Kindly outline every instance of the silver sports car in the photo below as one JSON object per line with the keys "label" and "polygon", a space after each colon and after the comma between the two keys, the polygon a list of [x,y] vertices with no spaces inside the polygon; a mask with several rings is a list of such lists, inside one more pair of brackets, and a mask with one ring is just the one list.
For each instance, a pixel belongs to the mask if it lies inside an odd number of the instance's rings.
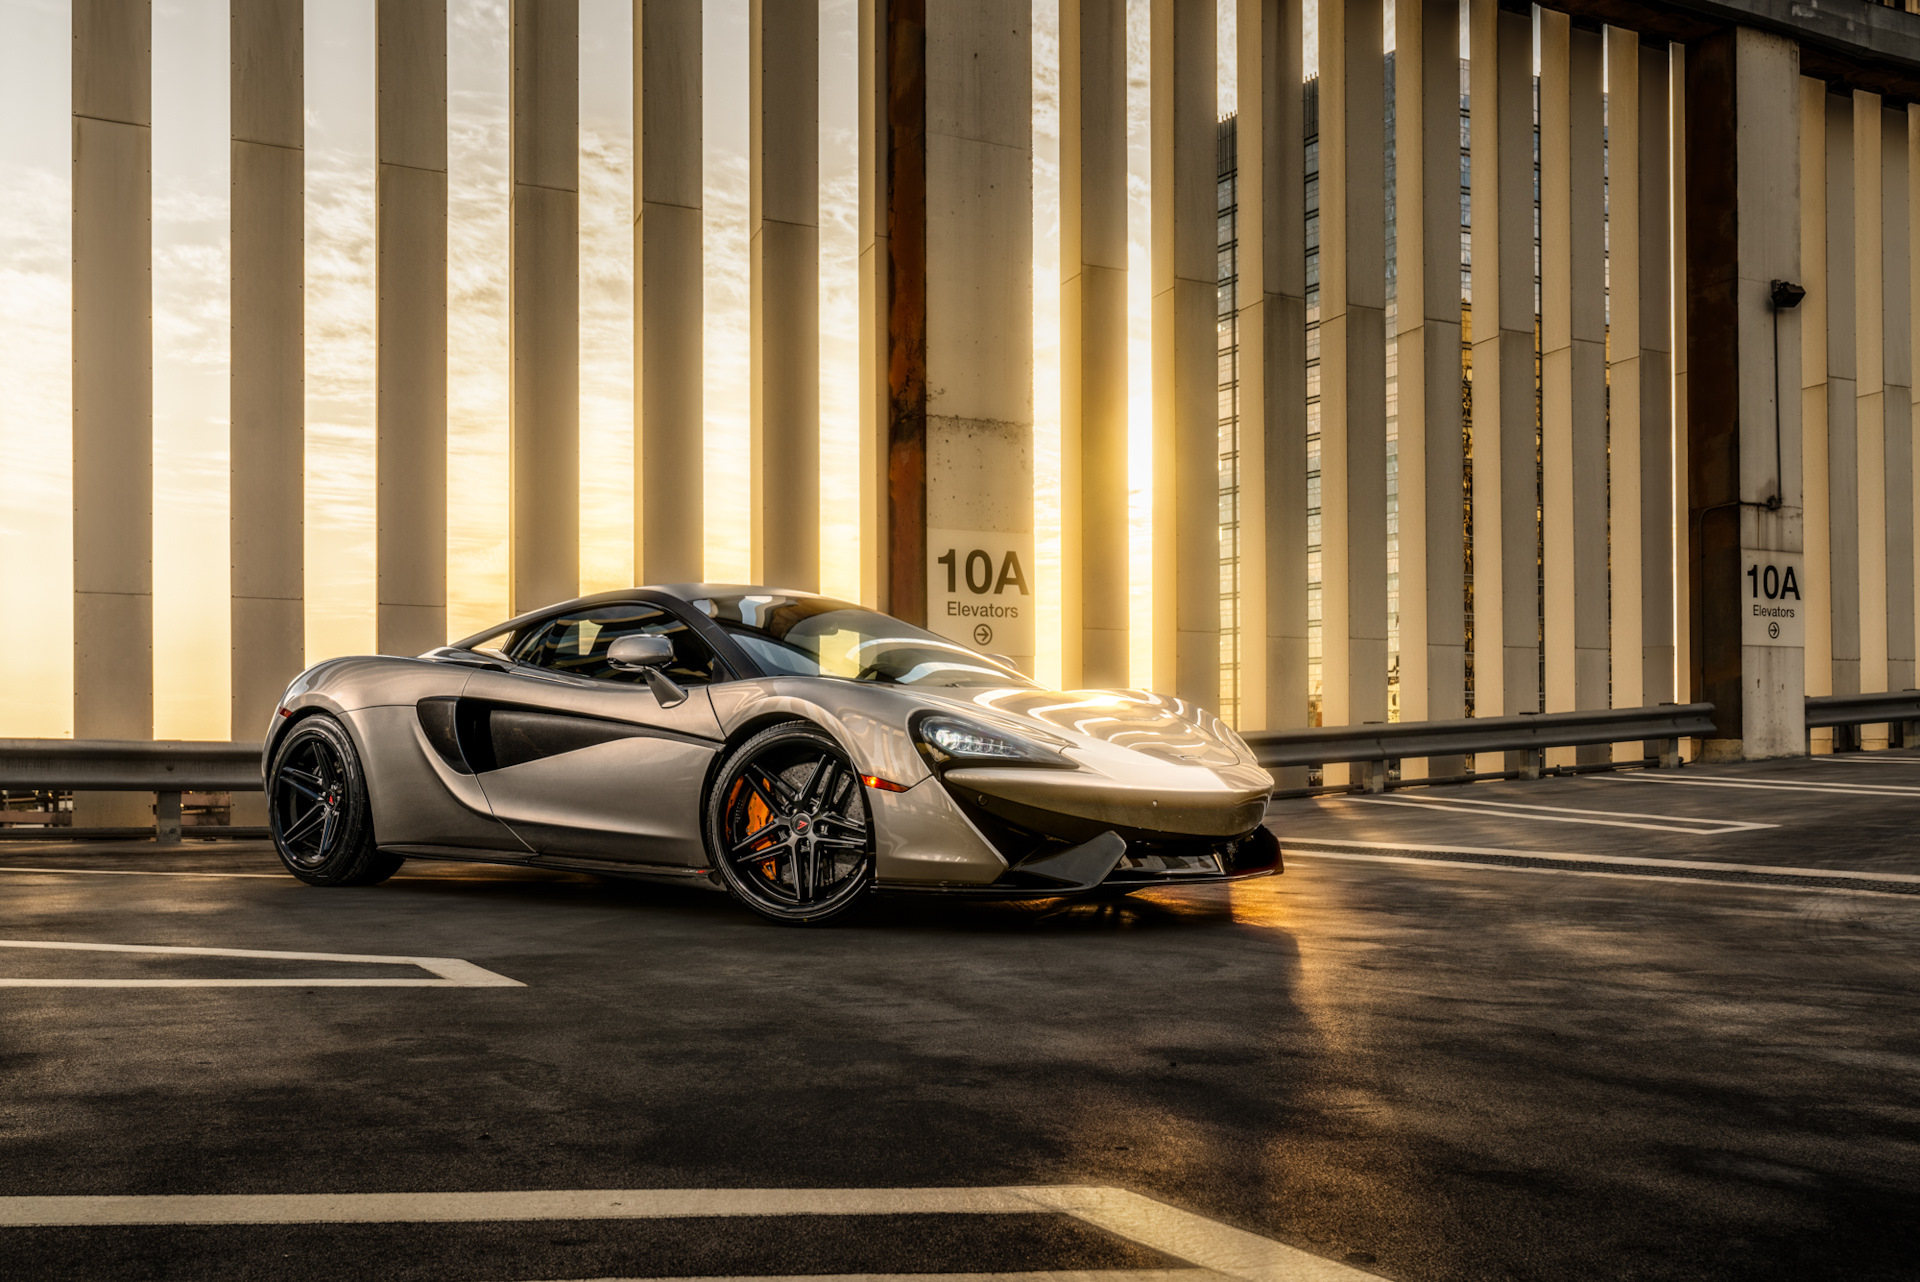
{"label": "silver sports car", "polygon": [[1281,870],[1278,842],[1261,823],[1273,782],[1234,732],[1202,709],[1140,691],[1048,691],[1009,666],[897,619],[823,596],[765,587],[699,584],[619,590],[547,607],[418,657],[336,658],[310,668],[288,687],[266,739],[263,763],[273,837],[288,871],[313,886],[367,885],[386,879],[409,857],[492,861],[683,881],[727,890],[759,914],[781,922],[822,922],[843,914],[875,890],[1012,898],[1098,895],[1267,875]]}

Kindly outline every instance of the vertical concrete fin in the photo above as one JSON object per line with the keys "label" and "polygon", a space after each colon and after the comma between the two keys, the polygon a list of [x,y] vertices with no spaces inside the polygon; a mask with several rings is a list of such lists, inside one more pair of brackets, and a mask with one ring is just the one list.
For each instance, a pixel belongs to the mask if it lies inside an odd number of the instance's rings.
{"label": "vertical concrete fin", "polygon": [[1065,687],[1125,687],[1129,682],[1128,412],[1126,28],[1124,5],[1108,0],[1063,0],[1060,9],[1060,154],[1062,553],[1062,673]]}
{"label": "vertical concrete fin", "polygon": [[819,585],[818,6],[810,0],[752,0],[750,11],[751,471],[749,515],[752,580],[812,591]]}
{"label": "vertical concrete fin", "polygon": [[[1384,186],[1375,158],[1384,155],[1382,12],[1379,0],[1324,0],[1319,11],[1319,116],[1321,271],[1322,722],[1329,725],[1384,721],[1387,713]],[[1344,781],[1344,771],[1329,767],[1328,783]]]}
{"label": "vertical concrete fin", "polygon": [[[1465,668],[1463,468],[1459,213],[1459,7],[1453,0],[1411,0],[1396,7],[1396,142],[1399,521],[1400,715],[1404,721],[1464,716]],[[1402,762],[1402,778],[1424,776],[1428,762]],[[1458,774],[1460,762],[1441,762],[1442,774]]]}
{"label": "vertical concrete fin", "polygon": [[378,0],[376,7],[376,261],[377,647],[382,653],[417,654],[447,641],[447,20],[444,0]]}
{"label": "vertical concrete fin", "polygon": [[636,191],[635,260],[635,567],[639,582],[700,581],[704,576],[703,466],[704,460],[704,317],[702,8],[699,0],[638,0],[634,25],[634,123]]}
{"label": "vertical concrete fin", "polygon": [[1304,29],[1302,0],[1240,0],[1237,21],[1239,258],[1242,572],[1240,726],[1249,729],[1299,727],[1307,722],[1307,546],[1304,115]]}
{"label": "vertical concrete fin", "polygon": [[511,47],[510,420],[509,606],[516,614],[577,595],[579,579],[578,0],[512,0]]}
{"label": "vertical concrete fin", "polygon": [[303,8],[301,0],[233,0],[230,25],[231,231],[230,405],[231,735],[236,741],[260,738],[273,715],[279,696],[304,665],[304,101]]}
{"label": "vertical concrete fin", "polygon": [[[153,732],[152,491],[152,312],[150,66],[150,0],[75,0],[73,6],[72,133],[72,460],[75,656],[74,737],[147,740]],[[75,804],[75,826],[142,826],[152,823],[151,802],[142,794],[82,793]]]}
{"label": "vertical concrete fin", "polygon": [[1217,181],[1216,14],[1212,8],[1170,0],[1155,0],[1151,7],[1151,272],[1153,392],[1153,686],[1206,708],[1217,706],[1219,694],[1218,384],[1216,358],[1215,190]]}

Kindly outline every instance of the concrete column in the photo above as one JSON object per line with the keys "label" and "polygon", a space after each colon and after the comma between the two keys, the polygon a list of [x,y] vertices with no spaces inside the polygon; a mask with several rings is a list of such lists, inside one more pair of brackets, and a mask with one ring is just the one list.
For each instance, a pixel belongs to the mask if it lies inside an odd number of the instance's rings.
{"label": "concrete column", "polygon": [[753,581],[812,591],[819,585],[818,6],[811,0],[752,0],[750,12],[751,460],[750,543]]}
{"label": "concrete column", "polygon": [[[1304,48],[1303,7],[1299,0],[1240,0],[1237,18],[1238,118],[1236,132],[1238,180],[1242,571],[1241,729],[1302,727],[1307,721],[1306,471],[1304,98],[1301,85]],[[1282,786],[1305,786],[1305,770],[1288,771]]]}
{"label": "concrete column", "polygon": [[[893,197],[888,47],[897,28],[888,21],[894,0],[858,0],[858,247],[859,329],[860,601],[896,612],[891,589],[889,507],[893,497],[890,479],[892,427],[891,356],[891,269],[893,261],[890,226]],[[920,0],[915,39],[915,67],[923,50],[924,0]],[[917,482],[921,505],[913,509],[913,520],[924,530],[924,471]],[[924,538],[911,565],[924,561]],[[924,205],[924,162],[918,171]],[[924,249],[924,225],[915,233]]]}
{"label": "concrete column", "polygon": [[230,403],[231,735],[234,740],[261,739],[287,684],[303,667],[304,299],[303,10],[301,0],[233,0],[230,19],[231,239]]}
{"label": "concrete column", "polygon": [[[1470,0],[1470,108],[1473,371],[1476,716],[1498,716],[1538,710],[1538,617],[1537,613],[1533,244],[1533,44],[1531,15],[1502,9],[1496,0]],[[1481,770],[1502,769],[1502,754],[1486,754],[1476,763]]]}
{"label": "concrete column", "polygon": [[[1667,167],[1668,62],[1665,47],[1642,46],[1636,32],[1608,27],[1609,253],[1609,444],[1612,704],[1625,707],[1673,700],[1671,480],[1670,266]],[[1641,745],[1620,744],[1614,754],[1623,760],[1642,756]]]}
{"label": "concrete column", "polygon": [[577,595],[579,534],[578,129],[578,0],[512,0],[510,352],[510,607],[516,614]]}
{"label": "concrete column", "polygon": [[[1693,641],[1690,624],[1692,579],[1684,564],[1689,548],[1688,484],[1686,478],[1690,475],[1688,350],[1690,343],[1685,275],[1690,258],[1686,207],[1687,175],[1687,93],[1686,46],[1676,43],[1669,46],[1670,60],[1669,89],[1671,97],[1670,127],[1668,133],[1673,226],[1672,232],[1674,305],[1671,310],[1674,380],[1672,404],[1675,493],[1670,519],[1679,539],[1675,560],[1676,570],[1674,583],[1676,700],[1684,702],[1697,697],[1692,693]],[[1697,749],[1697,741],[1689,741],[1688,752]]]}
{"label": "concrete column", "polygon": [[1914,515],[1912,318],[1910,289],[1911,247],[1907,113],[1904,108],[1882,111],[1881,251],[1883,316],[1884,536],[1886,565],[1887,685],[1893,691],[1915,687]]}
{"label": "concrete column", "polygon": [[[1888,527],[1886,467],[1884,298],[1881,103],[1878,95],[1856,90],[1852,95],[1854,296],[1856,363],[1857,517],[1861,691],[1868,692],[1887,689],[1888,633]],[[1885,747],[1884,726],[1861,727],[1862,747]]]}
{"label": "concrete column", "polygon": [[417,654],[447,642],[447,24],[445,0],[379,0],[376,7],[377,229],[377,646],[382,653]]}
{"label": "concrete column", "polygon": [[1669,180],[1671,160],[1667,127],[1670,111],[1670,57],[1666,44],[1638,46],[1639,103],[1637,148],[1623,164],[1636,159],[1638,256],[1640,502],[1639,507],[1641,653],[1639,699],[1643,706],[1676,700],[1674,582],[1673,325],[1672,187]]}
{"label": "concrete column", "polygon": [[[1555,711],[1607,706],[1608,697],[1607,436],[1605,245],[1603,174],[1602,41],[1598,31],[1572,28],[1564,13],[1540,11],[1541,409],[1542,525],[1546,708]],[[1582,760],[1607,756],[1605,748],[1589,748],[1576,754]]]}
{"label": "concrete column", "polygon": [[[1830,296],[1827,271],[1828,195],[1826,88],[1824,82],[1802,76],[1800,87],[1800,125],[1799,140],[1802,285],[1808,290],[1801,307],[1801,377],[1804,555],[1806,612],[1805,687],[1809,696],[1834,693],[1829,443],[1828,436],[1828,323]],[[1810,731],[1815,752],[1831,748],[1832,730]]]}
{"label": "concrete column", "polygon": [[[1913,313],[1920,304],[1920,251],[1915,251],[1914,238],[1920,236],[1920,104],[1908,104],[1901,132],[1907,149],[1908,231],[1908,280],[1907,284],[1909,345],[1907,370],[1910,376],[1920,369],[1920,324],[1916,324]],[[1913,599],[1915,632],[1920,635],[1920,550],[1914,556]],[[1910,437],[1912,424],[1920,420],[1920,380],[1915,380],[1908,406]],[[1920,514],[1920,466],[1913,469],[1913,484],[1908,498],[1913,510]],[[1920,680],[1908,680],[1908,686],[1920,684]]]}
{"label": "concrete column", "polygon": [[[1327,726],[1385,720],[1387,716],[1384,233],[1383,175],[1377,158],[1384,153],[1382,18],[1380,0],[1324,0],[1319,11],[1321,292],[1322,721]],[[1345,770],[1328,767],[1328,783],[1344,782]]]}
{"label": "concrete column", "polygon": [[[1398,277],[1400,690],[1402,720],[1454,719],[1465,715],[1465,646],[1460,274],[1458,0],[1403,0],[1396,8],[1396,180]],[[1431,771],[1444,776],[1461,772],[1459,759],[1437,759]],[[1403,761],[1402,777],[1421,777],[1427,762]]]}
{"label": "concrete column", "polygon": [[1705,756],[1763,758],[1804,752],[1804,649],[1799,616],[1756,616],[1755,605],[1779,605],[1785,589],[1758,596],[1759,566],[1803,576],[1801,526],[1799,399],[1777,393],[1799,385],[1797,317],[1781,317],[1780,367],[1773,360],[1769,280],[1799,278],[1798,179],[1798,46],[1788,39],[1739,28],[1698,41],[1688,55],[1688,133],[1689,478],[1693,690],[1716,705],[1716,733],[1704,746]]}
{"label": "concrete column", "polygon": [[[1572,332],[1573,217],[1572,31],[1570,18],[1562,11],[1538,10],[1538,91],[1540,476],[1541,574],[1544,708],[1559,712],[1576,707],[1573,469],[1574,403]],[[1572,751],[1558,750],[1549,753],[1550,764],[1571,761]]]}
{"label": "concrete column", "polygon": [[703,216],[702,9],[699,0],[636,0],[634,20],[635,258],[635,362],[637,423],[634,480],[635,578],[646,583],[701,581],[704,577],[703,479],[704,301]]}
{"label": "concrete column", "polygon": [[928,529],[929,247],[929,102],[926,0],[875,0],[877,29],[873,40],[878,85],[874,96],[877,125],[876,188],[885,195],[869,226],[874,253],[873,323],[882,329],[877,346],[877,376],[884,379],[884,405],[879,407],[877,468],[886,480],[874,519],[880,532],[881,608],[910,622],[930,625],[928,560],[945,552],[930,550]]}
{"label": "concrete column", "polygon": [[[82,739],[149,739],[153,724],[152,627],[152,409],[150,11],[148,0],[73,0],[72,291],[75,698],[74,735]],[[80,793],[75,802],[75,827],[152,825],[150,794]]]}
{"label": "concrete column", "polygon": [[[1608,28],[1608,81],[1610,309],[1609,429],[1612,705],[1648,705],[1673,699],[1671,472],[1670,236],[1667,139],[1668,61],[1665,47],[1643,46],[1634,31]],[[1617,745],[1616,756],[1638,758],[1640,745]]]}
{"label": "concrete column", "polygon": [[1015,0],[931,8],[921,0],[888,0],[880,32],[886,131],[878,152],[887,157],[885,195],[887,410],[886,608],[959,642],[1030,666],[1034,650],[1032,583],[1031,64],[1027,5]]}
{"label": "concrete column", "polygon": [[1107,688],[1129,686],[1128,394],[1126,40],[1125,6],[1122,0],[1062,0],[1060,7],[1060,120],[1062,685]]}
{"label": "concrete column", "polygon": [[1828,93],[1823,100],[1826,167],[1825,308],[1828,469],[1828,542],[1833,693],[1856,693],[1861,690],[1860,495],[1857,388],[1854,147],[1853,110],[1850,98]]}
{"label": "concrete column", "polygon": [[1171,0],[1154,0],[1151,10],[1152,224],[1151,232],[1153,407],[1153,680],[1154,688],[1211,709],[1219,695],[1219,561],[1215,207],[1216,159],[1216,12],[1209,7]]}
{"label": "concrete column", "polygon": [[[1610,26],[1605,31],[1608,76],[1607,87],[1608,200],[1611,213],[1608,230],[1609,400],[1608,496],[1613,515],[1609,541],[1612,706],[1636,706],[1643,702],[1643,611],[1646,601],[1642,580],[1647,564],[1642,547],[1642,381],[1641,222],[1642,134],[1639,42],[1637,32]],[[1617,760],[1641,757],[1640,745],[1619,744],[1611,753]]]}

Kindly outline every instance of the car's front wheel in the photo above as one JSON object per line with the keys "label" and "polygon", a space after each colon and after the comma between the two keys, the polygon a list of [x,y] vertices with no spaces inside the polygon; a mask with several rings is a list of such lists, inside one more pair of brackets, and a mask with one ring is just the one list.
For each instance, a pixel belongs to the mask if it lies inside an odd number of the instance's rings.
{"label": "car's front wheel", "polygon": [[327,887],[372,885],[387,879],[404,863],[404,857],[379,851],[375,843],[368,789],[353,743],[342,725],[323,713],[301,719],[276,749],[267,782],[270,833],[284,865],[294,876],[311,885]]}
{"label": "car's front wheel", "polygon": [[873,826],[860,777],[840,745],[822,729],[803,723],[787,723],[763,730],[736,748],[723,764],[708,806],[707,837],[710,861],[732,893],[760,915],[785,923],[820,923],[843,916],[861,902],[874,881]]}

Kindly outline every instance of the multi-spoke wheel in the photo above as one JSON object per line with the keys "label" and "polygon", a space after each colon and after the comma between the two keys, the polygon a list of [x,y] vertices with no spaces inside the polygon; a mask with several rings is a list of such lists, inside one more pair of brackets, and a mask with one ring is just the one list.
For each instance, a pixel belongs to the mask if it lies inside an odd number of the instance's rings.
{"label": "multi-spoke wheel", "polygon": [[313,886],[369,886],[389,878],[404,862],[404,857],[380,852],[375,844],[367,791],[353,743],[338,722],[323,714],[306,717],[290,732],[275,753],[267,782],[270,831],[281,859],[292,874]]}
{"label": "multi-spoke wheel", "polygon": [[733,893],[762,915],[783,922],[816,924],[849,911],[872,884],[874,863],[872,827],[860,779],[842,748],[824,731],[801,722],[771,727],[745,742],[726,760],[709,803],[707,831],[710,859]]}

